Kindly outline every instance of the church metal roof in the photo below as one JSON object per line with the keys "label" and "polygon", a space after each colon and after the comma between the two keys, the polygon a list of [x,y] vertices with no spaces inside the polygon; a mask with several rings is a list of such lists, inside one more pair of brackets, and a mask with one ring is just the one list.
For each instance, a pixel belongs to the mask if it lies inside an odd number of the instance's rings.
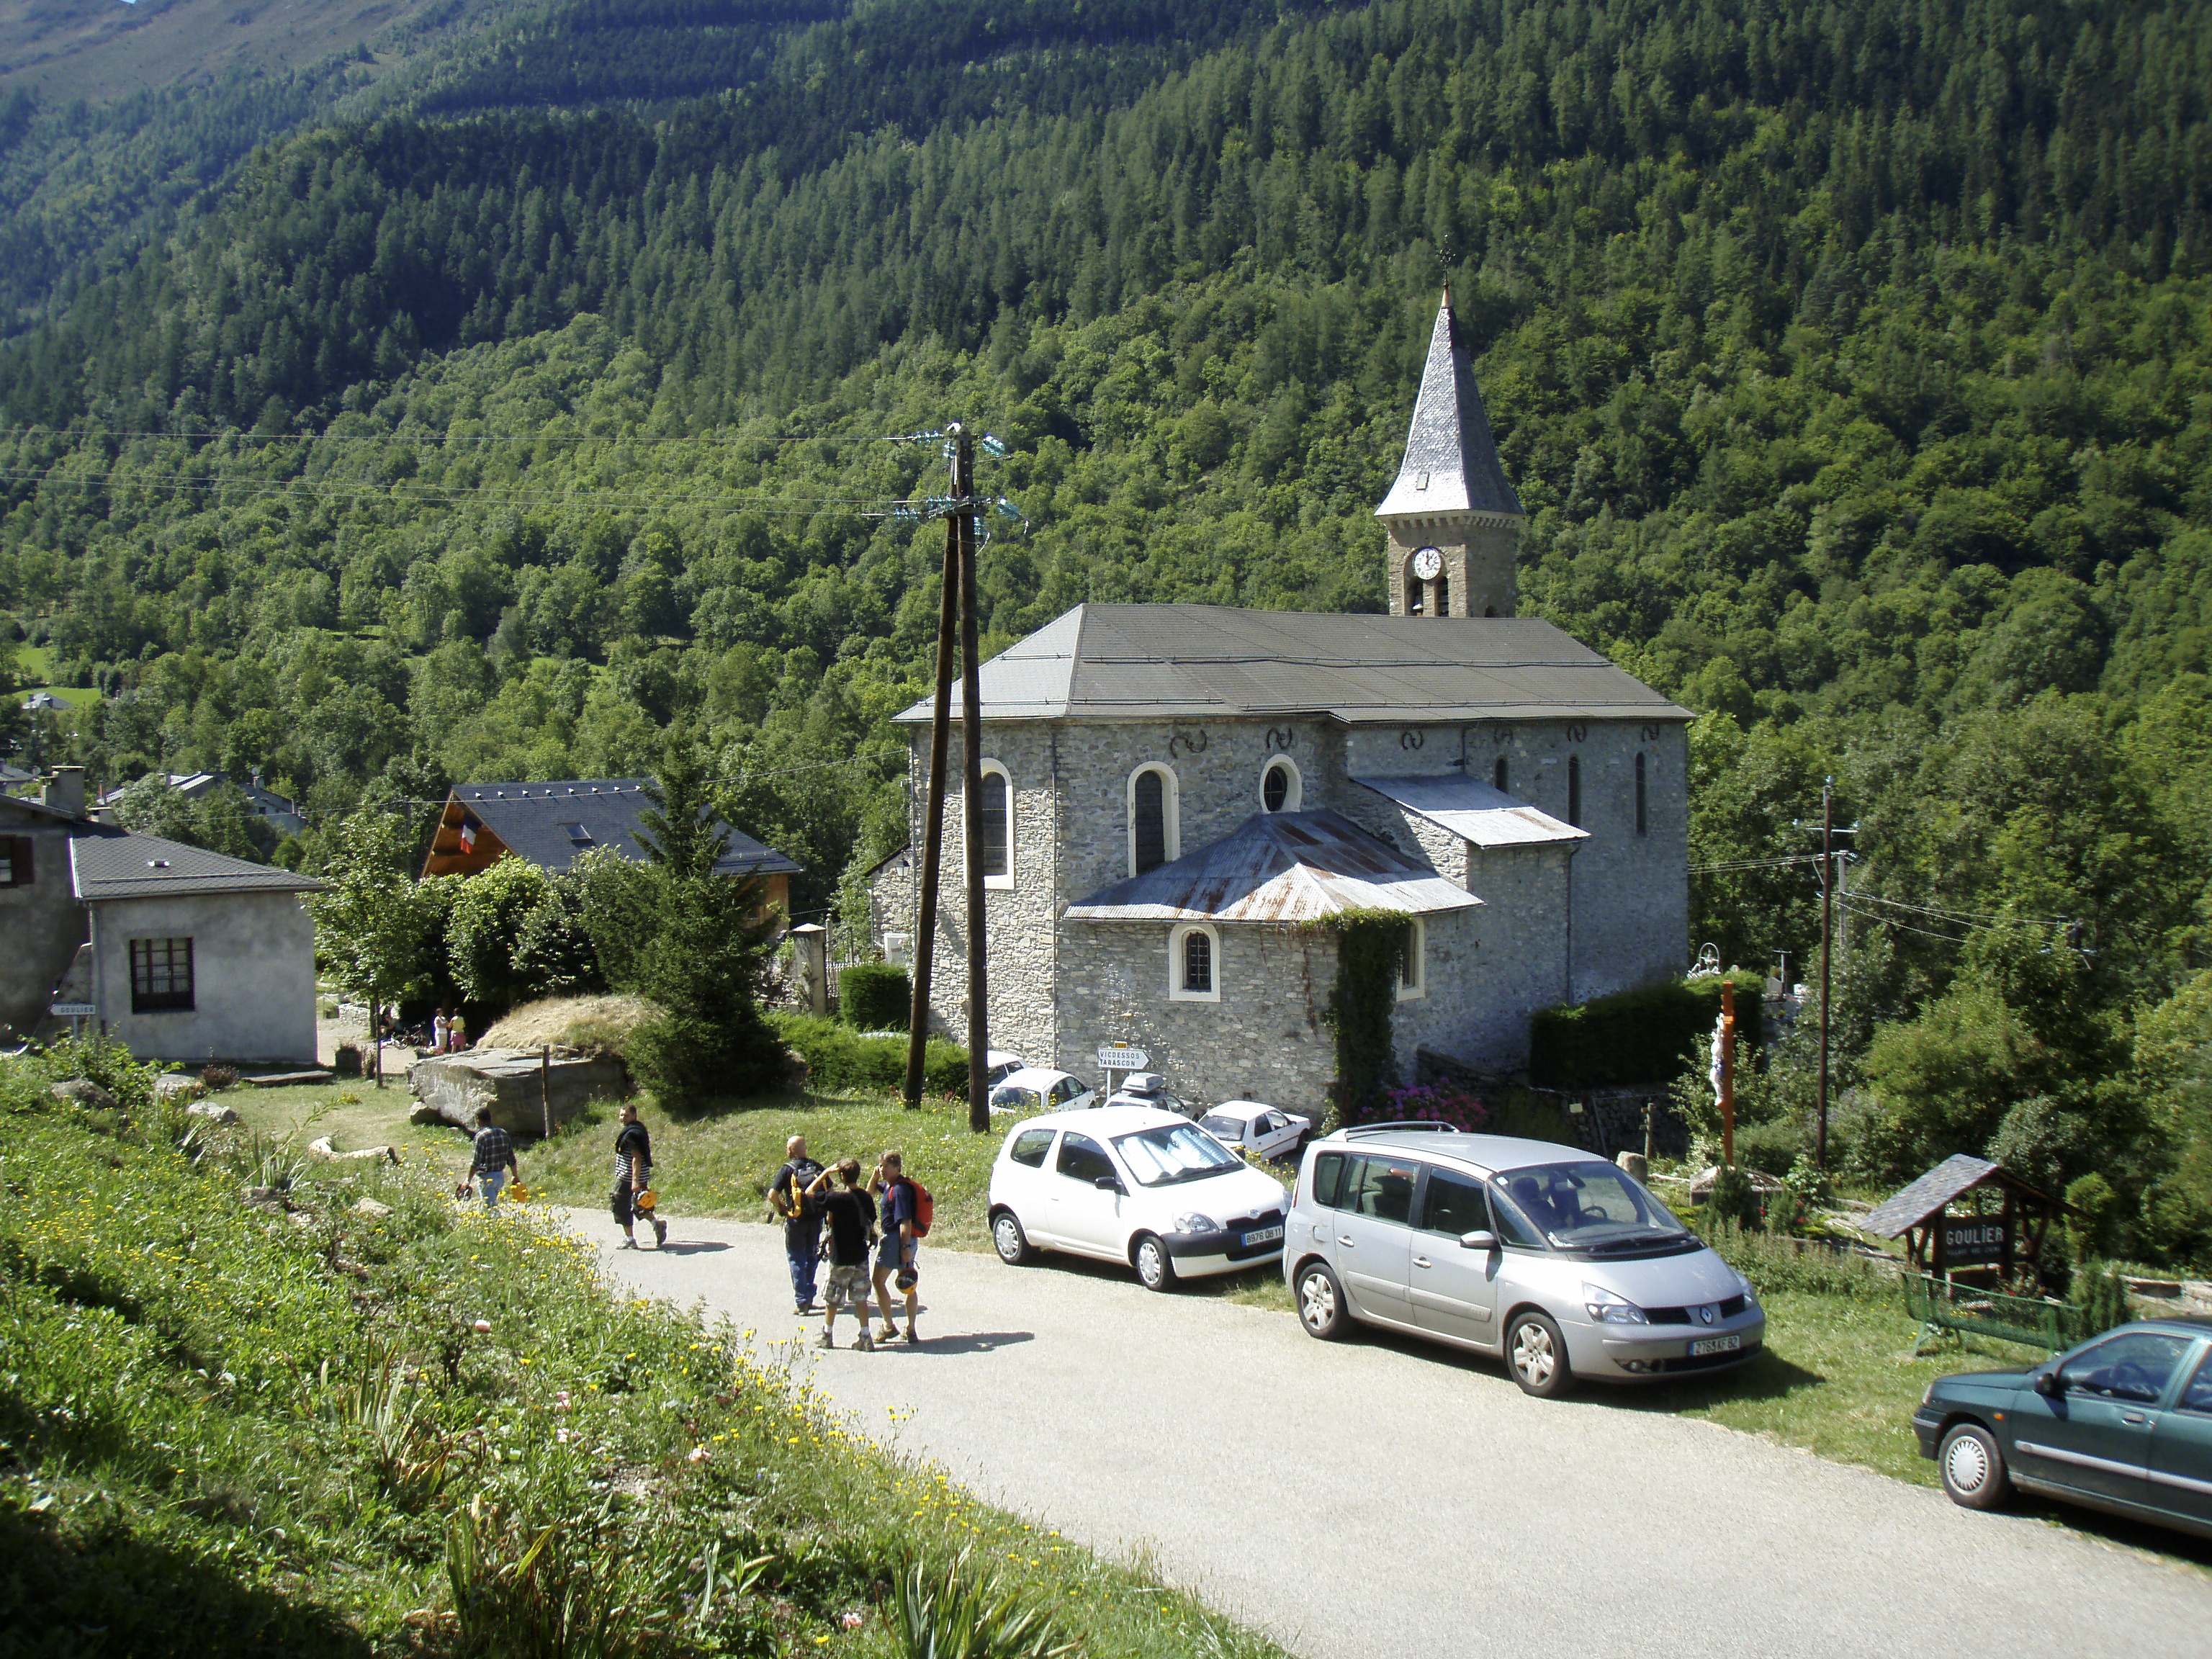
{"label": "church metal roof", "polygon": [[1298,922],[1317,921],[1355,908],[1425,915],[1474,908],[1483,901],[1400,855],[1341,815],[1325,811],[1254,815],[1231,834],[1196,852],[1102,890],[1066,909],[1067,920],[1103,921]]}
{"label": "church metal roof", "polygon": [[1588,838],[1588,832],[1475,779],[1455,775],[1372,778],[1355,777],[1351,781],[1370,789],[1459,837],[1485,848],[1571,842]]}
{"label": "church metal roof", "polygon": [[[980,667],[986,720],[1109,720],[1320,714],[1348,725],[1549,718],[1686,721],[1693,717],[1550,623],[1536,618],[1431,617],[1257,611],[1196,605],[1078,605]],[[933,708],[926,698],[896,716],[902,724],[927,724]],[[963,707],[957,682],[952,708]]]}
{"label": "church metal roof", "polygon": [[1419,516],[1462,512],[1522,516],[1525,511],[1503,470],[1474,374],[1469,349],[1457,330],[1447,290],[1437,315],[1399,476],[1376,514],[1380,517]]}

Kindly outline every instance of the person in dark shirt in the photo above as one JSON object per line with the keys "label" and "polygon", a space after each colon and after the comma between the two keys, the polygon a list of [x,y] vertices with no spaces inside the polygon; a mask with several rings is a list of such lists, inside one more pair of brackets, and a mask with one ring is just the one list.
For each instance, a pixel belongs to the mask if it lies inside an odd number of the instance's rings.
{"label": "person in dark shirt", "polygon": [[503,1187],[509,1179],[520,1181],[514,1142],[507,1132],[494,1125],[491,1108],[486,1105],[477,1111],[477,1128],[473,1139],[471,1176],[478,1183],[487,1211],[495,1209]]}
{"label": "person in dark shirt", "polygon": [[769,1189],[770,1204],[784,1219],[787,1258],[797,1315],[808,1315],[816,1311],[817,1279],[820,1255],[822,1217],[818,1199],[809,1198],[809,1192],[823,1172],[823,1166],[808,1156],[804,1136],[793,1135],[787,1144],[787,1160],[775,1175]]}
{"label": "person in dark shirt", "polygon": [[621,1108],[621,1126],[615,1146],[615,1186],[611,1199],[613,1218],[624,1231],[623,1249],[638,1249],[633,1230],[634,1218],[641,1214],[653,1228],[657,1247],[665,1243],[667,1224],[652,1211],[639,1211],[635,1201],[639,1195],[648,1194],[653,1164],[649,1133],[639,1119],[635,1103],[625,1100]]}
{"label": "person in dark shirt", "polygon": [[884,1322],[881,1340],[891,1341],[900,1335],[894,1322],[892,1283],[903,1293],[906,1313],[904,1339],[910,1346],[919,1341],[915,1322],[918,1304],[917,1236],[915,1230],[916,1213],[913,1185],[903,1176],[902,1156],[896,1150],[885,1151],[871,1178],[870,1191],[881,1191],[881,1244],[873,1278],[877,1302]]}
{"label": "person in dark shirt", "polygon": [[858,1160],[848,1158],[836,1166],[835,1174],[843,1184],[842,1189],[830,1189],[830,1173],[825,1170],[807,1189],[818,1203],[828,1222],[830,1267],[823,1292],[827,1313],[818,1346],[834,1348],[834,1325],[840,1307],[854,1308],[860,1325],[855,1346],[870,1352],[874,1346],[869,1326],[868,1273],[871,1236],[876,1218],[874,1200],[859,1186],[860,1170]]}

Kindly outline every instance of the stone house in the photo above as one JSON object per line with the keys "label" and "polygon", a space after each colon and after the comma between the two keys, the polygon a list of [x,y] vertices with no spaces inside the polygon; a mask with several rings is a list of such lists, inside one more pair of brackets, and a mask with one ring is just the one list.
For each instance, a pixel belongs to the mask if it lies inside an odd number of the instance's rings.
{"label": "stone house", "polygon": [[[1447,296],[1436,325],[1403,466],[1379,514],[1388,528],[1391,615],[1301,614],[1182,605],[1078,606],[981,666],[984,854],[992,1045],[1091,1078],[1100,1043],[1134,1043],[1187,1099],[1255,1098],[1321,1115],[1336,1069],[1324,1016],[1337,965],[1328,918],[1354,909],[1402,915],[1407,947],[1393,1034],[1404,1072],[1424,1048],[1496,1071],[1524,1064],[1531,1013],[1680,974],[1687,946],[1686,712],[1546,622],[1512,615],[1520,504],[1504,479]],[[933,1023],[964,1036],[965,924],[960,708],[956,694],[939,919],[933,959]],[[896,857],[878,868],[878,944],[914,937],[912,871]],[[911,834],[918,848],[932,711],[925,702],[902,713],[914,749]]]}
{"label": "stone house", "polygon": [[11,947],[0,956],[0,1023],[26,1035],[53,1022],[52,1006],[87,1008],[84,1023],[125,1043],[141,1060],[316,1062],[314,932],[302,898],[320,884],[288,872],[96,822],[86,815],[82,770],[60,769],[38,801],[0,798],[0,928]]}
{"label": "stone house", "polygon": [[[242,784],[235,785],[247,815],[266,823],[277,838],[303,834],[307,823],[297,803],[264,787],[256,775]],[[169,774],[166,775],[170,787],[184,799],[195,800],[231,784],[226,775],[221,771]],[[93,816],[111,823],[128,786],[119,786],[100,796]]]}

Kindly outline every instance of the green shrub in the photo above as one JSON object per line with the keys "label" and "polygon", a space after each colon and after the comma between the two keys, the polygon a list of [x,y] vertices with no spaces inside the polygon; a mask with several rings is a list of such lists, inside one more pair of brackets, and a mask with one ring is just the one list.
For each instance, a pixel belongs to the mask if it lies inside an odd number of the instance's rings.
{"label": "green shrub", "polygon": [[1759,1193],[1741,1165],[1723,1166],[1716,1176],[1706,1206],[1706,1213],[1713,1221],[1741,1227],[1752,1227],[1760,1221],[1763,1206]]}
{"label": "green shrub", "polygon": [[[1540,1012],[1531,1018],[1531,1078],[1539,1086],[1569,1089],[1632,1083],[1674,1077],[1691,1058],[1698,1036],[1710,1034],[1719,1014],[1722,977],[1675,981]],[[1736,988],[1737,1050],[1740,1067],[1762,1039],[1761,980],[1753,974],[1730,975]]]}
{"label": "green shrub", "polygon": [[2094,1260],[2084,1261],[2073,1277],[2071,1301],[2083,1311],[2080,1330],[2084,1339],[2128,1322],[2133,1317],[2123,1281],[2107,1262]]}
{"label": "green shrub", "polygon": [[[902,1038],[862,1036],[836,1020],[778,1012],[769,1017],[787,1045],[799,1053],[808,1063],[810,1086],[818,1090],[851,1090],[896,1094],[903,1089],[908,1043]],[[925,1049],[924,1091],[939,1095],[965,1091],[968,1057],[962,1047],[933,1037]]]}
{"label": "green shrub", "polygon": [[839,974],[840,1017],[845,1023],[860,1030],[907,1030],[910,1023],[912,986],[906,969],[890,963],[860,963],[846,966]]}

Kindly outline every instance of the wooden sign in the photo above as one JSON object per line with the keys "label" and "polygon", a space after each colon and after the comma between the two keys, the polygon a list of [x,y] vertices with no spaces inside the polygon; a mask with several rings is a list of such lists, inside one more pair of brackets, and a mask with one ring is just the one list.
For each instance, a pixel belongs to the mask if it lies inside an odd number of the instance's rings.
{"label": "wooden sign", "polygon": [[1951,1218],[1947,1216],[1941,1220],[1942,1240],[1941,1260],[1944,1268],[1998,1264],[2008,1259],[2008,1219],[2002,1217]]}

